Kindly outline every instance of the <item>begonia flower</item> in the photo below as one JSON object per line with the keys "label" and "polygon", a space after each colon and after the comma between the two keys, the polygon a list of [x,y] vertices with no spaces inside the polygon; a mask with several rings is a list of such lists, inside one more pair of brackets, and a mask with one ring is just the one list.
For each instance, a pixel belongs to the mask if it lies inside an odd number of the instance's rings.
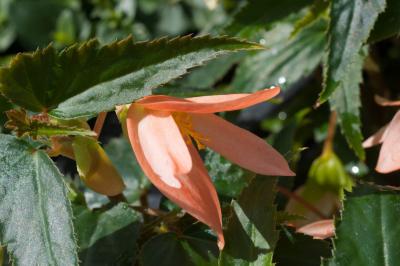
{"label": "begonia flower", "polygon": [[167,197],[200,221],[208,225],[218,234],[218,245],[221,250],[224,246],[221,210],[217,194],[212,182],[194,144],[200,149],[207,146],[242,167],[262,175],[279,176],[290,176],[294,175],[283,157],[263,140],[252,133],[228,122],[213,113],[227,111],[239,110],[259,103],[272,98],[281,91],[277,86],[250,94],[235,94],[207,96],[182,99],[163,95],[154,95],[145,97],[131,104],[127,113],[126,130],[135,155],[144,172],[154,185]]}
{"label": "begonia flower", "polygon": [[296,232],[311,236],[315,239],[325,239],[334,236],[335,232],[335,228],[334,221],[331,219],[327,219],[325,220],[320,220],[303,226],[296,230]]}
{"label": "begonia flower", "polygon": [[[398,111],[393,118],[389,124],[383,127],[363,142],[363,147],[368,148],[379,144],[383,144],[382,145],[379,155],[378,161],[376,167],[376,171],[382,173],[389,173],[400,169],[400,140],[399,142],[400,134],[400,111]],[[383,106],[400,106],[400,101],[396,101],[392,102],[380,97],[376,97],[377,103]]]}

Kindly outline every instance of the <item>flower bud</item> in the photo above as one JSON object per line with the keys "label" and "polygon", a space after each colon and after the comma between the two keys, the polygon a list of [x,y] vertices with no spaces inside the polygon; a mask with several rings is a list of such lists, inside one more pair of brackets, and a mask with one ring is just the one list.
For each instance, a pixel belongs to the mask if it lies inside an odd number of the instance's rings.
{"label": "flower bud", "polygon": [[341,197],[343,193],[343,189],[349,190],[350,192],[353,184],[353,181],[346,171],[342,163],[333,151],[325,152],[313,162],[308,174],[309,178],[308,182],[313,183],[320,186],[325,188],[328,190],[339,193]]}
{"label": "flower bud", "polygon": [[119,194],[124,190],[125,186],[121,177],[108,157],[105,152],[95,139],[88,137],[76,136],[72,145],[75,157],[78,172],[81,178],[88,187],[97,192],[109,196],[114,196]]}

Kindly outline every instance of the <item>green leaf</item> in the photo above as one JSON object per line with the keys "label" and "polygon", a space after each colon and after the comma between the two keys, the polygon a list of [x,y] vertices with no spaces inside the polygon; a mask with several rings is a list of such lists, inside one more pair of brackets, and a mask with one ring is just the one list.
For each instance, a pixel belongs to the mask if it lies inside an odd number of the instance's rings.
{"label": "green leaf", "polygon": [[93,115],[103,111],[111,110],[117,105],[130,103],[136,99],[152,93],[150,91],[186,73],[190,69],[227,52],[246,49],[259,49],[260,47],[256,44],[228,37],[214,37],[206,36],[193,38],[188,36],[171,39],[162,38],[154,41],[133,43],[131,37],[102,47],[96,39],[79,45],[74,45],[58,53],[52,46],[37,51],[32,54],[20,54],[15,57],[8,68],[0,68],[0,91],[18,105],[32,111],[41,112],[52,110],[50,114],[57,117],[67,119]]}
{"label": "green leaf", "polygon": [[210,175],[217,190],[218,194],[230,197],[235,197],[239,196],[242,190],[246,187],[248,183],[256,174],[241,168],[227,160],[219,154],[207,148],[207,152],[205,156],[204,162],[208,170],[209,175]]}
{"label": "green leaf", "polygon": [[329,97],[343,82],[344,77],[348,74],[349,70],[356,59],[363,45],[367,40],[378,16],[386,7],[386,0],[367,1],[363,0],[337,0],[332,2],[330,14],[331,20],[328,34],[329,38],[327,62],[326,63],[326,74],[324,79],[323,90],[320,95],[319,99],[319,103],[325,102]]}
{"label": "green leaf", "polygon": [[237,13],[235,15],[231,24],[226,28],[226,32],[230,35],[236,35],[244,37],[252,35],[253,31],[259,28],[265,27],[286,17],[291,14],[299,11],[303,8],[313,3],[313,0],[298,0],[294,1],[290,0],[283,0],[279,1],[271,0],[248,0],[246,5]]}
{"label": "green leaf", "polygon": [[329,242],[320,240],[316,240],[309,236],[295,233],[294,231],[287,228],[283,228],[281,232],[280,237],[276,247],[274,257],[274,261],[277,265],[282,266],[290,266],[294,265],[299,266],[319,266],[321,263],[321,257],[325,257],[330,255],[330,251]]}
{"label": "green leaf", "polygon": [[[292,28],[284,25],[278,26],[275,30],[280,35],[274,43],[270,45],[268,50],[255,53],[253,56],[247,56],[245,60],[240,65],[236,72],[234,80],[232,84],[235,90],[250,92],[277,84],[285,84],[285,86],[292,84],[302,77],[309,75],[317,66],[321,61],[324,50],[327,24],[325,20],[321,19],[304,29],[293,38],[289,38]],[[268,35],[263,38],[268,41],[271,39]]]}
{"label": "green leaf", "polygon": [[106,211],[92,211],[82,206],[74,206],[74,212],[75,218],[74,223],[77,235],[79,247],[80,247],[79,256],[81,263],[80,265],[132,265],[136,259],[137,251],[137,242],[141,225],[141,215],[134,211],[126,203],[122,203]]}
{"label": "green leaf", "polygon": [[325,261],[325,265],[367,265],[371,266],[390,265],[399,265],[400,237],[400,195],[399,191],[383,190],[367,185],[361,185],[355,189],[353,193],[347,195],[347,200],[345,200],[340,220],[336,221],[336,237],[334,241],[333,259]]}
{"label": "green leaf", "polygon": [[224,233],[226,245],[220,256],[219,265],[272,265],[272,257],[274,248],[278,238],[278,233],[276,229],[277,210],[274,204],[276,179],[267,177],[257,176],[253,180],[248,187],[244,189],[238,200],[232,203],[233,212],[228,223],[227,229]]}
{"label": "green leaf", "polygon": [[42,151],[36,150],[26,142],[9,135],[0,134],[0,243],[7,245],[7,250],[11,255],[16,265],[77,265],[78,262],[72,224],[72,215],[69,202],[67,198],[67,191],[62,176],[49,157]]}
{"label": "green leaf", "polygon": [[387,7],[385,11],[379,15],[378,20],[377,20],[373,30],[370,35],[368,42],[370,43],[382,40],[390,37],[396,35],[400,35],[400,1],[396,0],[387,0]]}
{"label": "green leaf", "polygon": [[362,81],[362,71],[364,59],[367,53],[367,49],[363,49],[354,56],[354,61],[347,69],[347,73],[344,74],[341,81],[336,88],[336,89],[329,99],[331,110],[337,112],[337,117],[341,130],[347,141],[350,147],[354,150],[356,154],[361,160],[365,160],[365,152],[362,146],[362,142],[364,138],[361,132],[361,127],[360,110],[361,105],[360,92],[360,84]]}
{"label": "green leaf", "polygon": [[215,243],[205,240],[184,236],[179,237],[177,234],[170,232],[153,237],[145,243],[140,254],[140,260],[143,266],[173,266],[177,265],[192,266],[207,266],[216,265],[216,261],[215,256],[217,252]]}
{"label": "green leaf", "polygon": [[147,189],[150,185],[148,178],[144,174],[134,155],[130,144],[124,137],[112,139],[107,145],[105,145],[104,149],[115,167],[122,176],[126,185],[126,188],[123,193],[128,201],[132,203],[139,199],[144,189]]}

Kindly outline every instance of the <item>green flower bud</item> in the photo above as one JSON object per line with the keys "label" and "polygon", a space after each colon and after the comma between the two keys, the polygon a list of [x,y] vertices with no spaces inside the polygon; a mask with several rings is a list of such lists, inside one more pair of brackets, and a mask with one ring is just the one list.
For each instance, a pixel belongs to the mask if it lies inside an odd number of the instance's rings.
{"label": "green flower bud", "polygon": [[108,157],[105,152],[95,139],[88,137],[76,136],[72,145],[79,175],[86,185],[93,190],[101,194],[109,196],[114,196],[119,194],[124,190],[125,186],[123,180]]}
{"label": "green flower bud", "polygon": [[330,151],[325,152],[313,162],[308,174],[309,178],[308,182],[322,187],[333,192],[340,193],[337,195],[343,196],[343,189],[350,191],[353,185],[353,181],[346,171],[342,163],[335,153],[329,150]]}

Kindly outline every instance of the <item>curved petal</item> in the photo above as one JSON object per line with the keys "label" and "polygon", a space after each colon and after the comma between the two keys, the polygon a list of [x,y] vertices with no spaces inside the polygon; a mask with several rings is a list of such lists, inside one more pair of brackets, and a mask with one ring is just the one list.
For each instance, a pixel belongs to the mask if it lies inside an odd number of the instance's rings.
{"label": "curved petal", "polygon": [[267,175],[290,176],[296,175],[289,169],[288,164],[281,154],[280,154],[262,139],[248,131],[236,126],[213,114],[191,114],[193,126],[194,130],[202,135],[201,143],[221,154],[231,161],[239,165],[256,173]]}
{"label": "curved petal", "polygon": [[299,228],[297,232],[307,235],[311,236],[315,239],[323,239],[328,238],[334,236],[335,231],[334,222],[331,218],[326,220],[322,220],[308,224]]}
{"label": "curved petal", "polygon": [[136,102],[147,108],[154,110],[161,110],[173,112],[205,113],[211,113],[243,109],[267,100],[277,95],[280,91],[280,87],[274,87],[269,89],[265,89],[251,94],[234,94],[220,95],[196,97],[183,99],[162,95],[147,96]]}
{"label": "curved petal", "polygon": [[[131,107],[128,112],[127,121],[127,128],[129,139],[137,159],[143,170],[152,183],[167,197],[190,214],[213,229],[218,235],[218,245],[221,250],[224,246],[224,240],[222,228],[222,219],[220,206],[216,191],[198,154],[192,144],[187,145],[183,140],[175,136],[176,132],[172,132],[173,124],[176,126],[171,116],[141,109],[137,106]],[[178,166],[165,162],[172,161],[179,165],[188,159],[174,157],[174,149],[182,150],[186,149],[192,161],[185,163],[191,167]],[[149,145],[150,142],[155,142],[154,147]],[[154,161],[153,156],[159,159]],[[166,130],[170,133],[162,132]]]}
{"label": "curved petal", "polygon": [[387,134],[388,130],[388,125],[387,125],[378,130],[378,131],[363,142],[362,145],[364,148],[368,148],[382,143],[384,140]]}
{"label": "curved petal", "polygon": [[380,152],[377,165],[376,170],[381,173],[387,173],[395,171],[400,169],[400,145],[399,141],[400,137],[400,111],[398,111],[390,123],[387,129],[387,132],[384,139]]}

